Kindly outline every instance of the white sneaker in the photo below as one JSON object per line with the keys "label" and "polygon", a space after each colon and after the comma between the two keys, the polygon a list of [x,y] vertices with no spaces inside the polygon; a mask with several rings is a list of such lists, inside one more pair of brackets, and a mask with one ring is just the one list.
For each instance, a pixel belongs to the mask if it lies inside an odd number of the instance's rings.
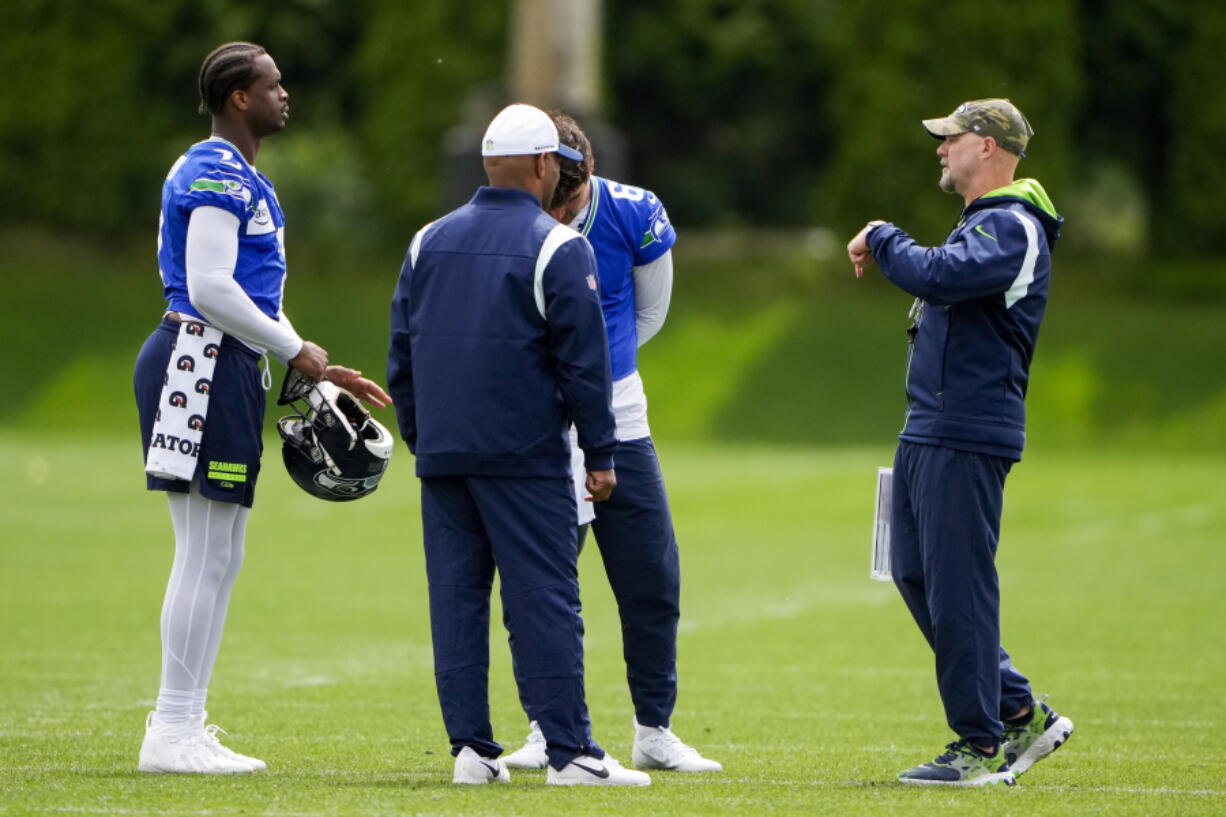
{"label": "white sneaker", "polygon": [[722,766],[719,762],[702,757],[697,750],[683,742],[666,727],[647,727],[641,725],[634,719],[636,733],[632,749],[632,760],[636,768],[641,768],[687,772],[715,772],[722,771]]}
{"label": "white sneaker", "polygon": [[207,717],[207,711],[201,715],[201,723],[203,734],[203,739],[206,745],[217,755],[228,761],[248,766],[250,771],[262,771],[267,769],[267,764],[262,760],[235,752],[220,743],[216,733],[227,734],[225,730],[215,724],[203,725]]}
{"label": "white sneaker", "polygon": [[544,769],[547,765],[546,741],[538,722],[534,720],[530,722],[530,732],[523,747],[503,758],[506,766],[512,769]]}
{"label": "white sneaker", "polygon": [[645,773],[626,769],[615,761],[610,762],[606,759],[598,759],[585,755],[575,758],[560,771],[549,765],[545,782],[550,785],[623,786],[647,786],[651,784],[650,776]]}
{"label": "white sneaker", "polygon": [[456,757],[453,776],[453,783],[460,784],[485,784],[493,782],[510,782],[510,775],[505,763],[499,758],[487,758],[480,755],[470,746],[464,746]]}
{"label": "white sneaker", "polygon": [[249,765],[230,760],[214,752],[205,739],[204,732],[187,725],[175,725],[169,726],[156,722],[155,713],[150,711],[146,723],[146,733],[139,754],[138,770],[147,773],[228,774],[246,773],[254,770]]}

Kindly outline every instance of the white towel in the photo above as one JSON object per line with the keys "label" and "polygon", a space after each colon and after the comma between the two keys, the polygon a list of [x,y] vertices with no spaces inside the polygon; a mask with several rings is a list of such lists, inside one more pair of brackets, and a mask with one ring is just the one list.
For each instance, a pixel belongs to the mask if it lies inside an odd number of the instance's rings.
{"label": "white towel", "polygon": [[185,321],[180,326],[178,337],[169,361],[148,451],[145,473],[158,478],[190,480],[194,477],[212,386],[213,374],[223,335],[219,329],[202,323]]}
{"label": "white towel", "polygon": [[595,519],[595,507],[594,502],[585,499],[591,495],[586,486],[586,474],[584,453],[578,444],[578,436],[576,428],[572,423],[569,428],[569,434],[571,449],[572,476],[578,514],[577,525],[584,525],[589,524]]}

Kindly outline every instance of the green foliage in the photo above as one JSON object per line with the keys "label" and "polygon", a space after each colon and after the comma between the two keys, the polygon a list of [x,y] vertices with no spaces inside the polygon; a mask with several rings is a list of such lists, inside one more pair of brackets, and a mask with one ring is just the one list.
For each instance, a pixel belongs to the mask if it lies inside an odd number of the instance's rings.
{"label": "green foliage", "polygon": [[834,71],[823,113],[838,125],[839,136],[809,203],[824,221],[846,234],[874,217],[894,221],[926,244],[940,243],[962,206],[956,197],[942,202],[936,191],[939,177],[938,142],[923,130],[920,120],[947,114],[964,100],[988,97],[1010,97],[1028,117],[1036,132],[1018,174],[1040,178],[1060,209],[1062,195],[1068,188],[1072,150],[1069,120],[1081,90],[1076,66],[1078,21],[1071,2],[1007,4],[960,1],[944,5],[939,14],[923,1],[848,3],[829,27],[823,44]]}
{"label": "green foliage", "polygon": [[[1075,248],[1119,253],[1212,252],[1224,219],[1213,198],[1223,171],[1215,153],[1226,134],[1226,89],[1215,66],[1226,32],[1221,3],[1093,0],[1017,3],[952,0],[937,11],[919,0],[682,0],[668,4],[605,0],[603,42],[605,118],[629,136],[632,180],[657,190],[681,225],[826,225],[840,235],[873,216],[897,221],[927,244],[941,240],[958,204],[936,195],[937,161],[918,120],[947,112],[965,98],[1008,95],[1029,115],[1037,131],[1021,172],[1041,179],[1068,220],[1067,238]],[[195,112],[197,67],[211,47],[233,38],[262,42],[277,59],[292,97],[292,126],[260,152],[298,229],[339,241],[403,237],[481,182],[473,147],[488,118],[506,101],[507,30],[514,4],[465,0],[290,0],[274,4],[235,0],[107,0],[76,4],[18,0],[0,5],[0,67],[8,87],[0,113],[0,186],[22,192],[0,203],[0,218],[104,235],[146,232],[157,210],[160,181],[178,153],[207,133],[208,121]]]}
{"label": "green foliage", "polygon": [[261,170],[274,182],[278,198],[285,212],[293,214],[288,230],[309,237],[312,243],[322,247],[345,247],[345,252],[351,253],[365,249],[378,241],[380,220],[372,186],[363,167],[355,135],[346,128],[330,125],[323,125],[313,128],[289,129],[261,150],[259,161]]}
{"label": "green foliage", "polygon": [[172,26],[173,13],[169,4],[142,8],[147,4],[108,2],[70,5],[50,2],[0,4],[0,73],[5,79],[5,103],[0,106],[0,184],[8,193],[0,204],[0,216],[6,221],[33,218],[55,224],[106,229],[124,226],[132,211],[157,213],[158,184],[171,160],[158,155],[161,142],[173,121],[164,105],[146,103],[169,59],[151,47],[138,48],[135,44],[161,42]]}
{"label": "green foliage", "polygon": [[[1080,168],[1067,213],[1071,244],[1105,249],[1109,252],[1126,254],[1166,244],[1152,221],[1162,221],[1170,171],[1170,142],[1177,126],[1172,118],[1171,91],[1176,79],[1176,63],[1194,23],[1187,4],[1173,4],[1160,0],[1138,0],[1121,4],[1112,0],[1082,0],[1079,5],[1084,24],[1080,62],[1086,91],[1073,117],[1073,128],[1078,137]],[[1137,198],[1133,191],[1139,191],[1143,210],[1139,224],[1134,210]],[[1118,179],[1121,171],[1131,178]]]}
{"label": "green foliage", "polygon": [[[449,155],[443,139],[451,128],[465,124],[479,129],[464,143],[475,150],[485,125],[501,106],[501,69],[505,61],[508,4],[466,0],[403,3],[398,0],[374,0],[366,20],[366,37],[354,56],[357,81],[353,90],[362,114],[352,123],[360,137],[369,176],[373,180],[380,224],[391,234],[404,236],[405,244],[422,223],[439,216],[445,170]],[[465,110],[466,103],[475,104],[476,111]]]}
{"label": "green foliage", "polygon": [[1070,196],[1062,201],[1060,212],[1067,222],[1060,243],[1061,252],[1097,253],[1121,259],[1145,255],[1150,248],[1150,197],[1141,186],[1141,179],[1119,161],[1101,157],[1087,163],[1077,175],[1079,179]]}
{"label": "green foliage", "polygon": [[1183,5],[1184,12],[1190,12],[1187,39],[1174,50],[1174,77],[1168,121],[1171,125],[1169,150],[1170,166],[1168,175],[1164,178],[1161,199],[1169,203],[1160,211],[1157,225],[1160,248],[1185,256],[1200,252],[1216,255],[1220,253],[1223,230],[1221,191],[1226,188],[1226,171],[1221,158],[1222,145],[1226,145],[1226,84],[1220,80],[1222,55],[1226,50],[1226,7],[1212,0],[1199,0]]}
{"label": "green foliage", "polygon": [[[208,135],[209,120],[198,114],[197,74],[204,56],[216,45],[235,38],[263,43],[278,61],[290,92],[296,130],[338,122],[346,115],[347,56],[354,46],[364,3],[294,2],[252,5],[235,0],[161,0],[156,4],[135,0],[102,0],[96,3],[68,4],[32,1],[0,4],[0,69],[9,87],[0,114],[0,182],[6,190],[22,190],[22,196],[5,196],[0,211],[6,221],[32,221],[101,234],[116,232],[143,233],[159,211],[160,183],[173,161],[189,144]],[[318,155],[313,170],[322,174],[336,167],[328,155]],[[299,100],[294,91],[298,82],[312,90]]]}
{"label": "green foliage", "polygon": [[837,2],[730,2],[726,0],[688,0],[671,4],[606,3],[607,57],[613,122],[627,131],[636,179],[660,193],[675,218],[685,224],[811,224],[813,214],[807,207],[834,134],[831,122],[822,113],[820,104],[829,87],[830,60],[821,51],[822,33]]}
{"label": "green foliage", "polygon": [[618,36],[608,56],[615,121],[627,126],[637,177],[658,191],[680,223],[828,224],[841,234],[870,218],[885,214],[933,242],[940,239],[957,210],[956,203],[945,209],[916,193],[936,188],[936,143],[921,130],[919,119],[945,114],[964,99],[1010,95],[1036,123],[1035,152],[1022,169],[1042,179],[1058,202],[1067,188],[1073,159],[1070,120],[1081,92],[1076,32],[1080,29],[1072,2],[1010,5],[1008,36],[1000,36],[1002,9],[993,3],[955,2],[937,14],[924,2],[726,2],[722,0],[689,0],[664,7],[631,6],[608,13]]}

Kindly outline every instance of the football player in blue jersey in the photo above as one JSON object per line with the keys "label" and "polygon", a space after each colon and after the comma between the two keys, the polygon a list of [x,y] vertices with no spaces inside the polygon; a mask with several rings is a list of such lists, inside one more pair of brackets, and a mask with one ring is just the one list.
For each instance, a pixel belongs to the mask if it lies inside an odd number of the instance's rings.
{"label": "football player in blue jersey", "polygon": [[[680,592],[679,555],[663,479],[647,420],[647,403],[636,360],[637,350],[661,329],[669,307],[673,276],[671,249],[677,237],[660,200],[649,191],[593,175],[595,164],[590,140],[572,116],[553,113],[561,142],[583,154],[581,162],[562,158],[560,180],[549,209],[554,218],[577,229],[591,244],[595,253],[613,377],[613,408],[619,442],[615,454],[619,484],[608,500],[595,505],[582,484],[582,451],[573,443],[575,484],[580,515],[580,546],[590,523],[618,604],[629,687],[635,710],[632,761],[639,768],[695,772],[723,770],[720,763],[706,758],[671,732],[670,721],[677,695],[676,650]],[[532,712],[528,711],[531,729],[526,745],[504,760],[510,768],[544,768],[544,741]]]}
{"label": "football player in blue jersey", "polygon": [[149,489],[166,491],[175,537],[174,559],[161,616],[162,670],[156,709],[148,715],[138,768],[145,773],[243,773],[267,768],[263,761],[232,752],[217,740],[218,727],[204,724],[207,688],[220,643],[231,590],[243,559],[245,531],[260,465],[265,392],[271,382],[267,367],[260,372],[259,359],[269,353],[313,380],[328,379],[374,405],[383,407],[390,399],[380,387],[353,369],[329,364],[327,351],[298,335],[281,308],[285,277],[284,218],[271,183],[253,166],[262,139],[283,129],[289,118],[288,96],[273,58],[259,45],[235,41],[218,47],[205,58],[199,74],[200,113],[211,115],[211,136],[193,146],[174,163],[164,183],[157,254],[168,310],[137,356],[134,378]]}

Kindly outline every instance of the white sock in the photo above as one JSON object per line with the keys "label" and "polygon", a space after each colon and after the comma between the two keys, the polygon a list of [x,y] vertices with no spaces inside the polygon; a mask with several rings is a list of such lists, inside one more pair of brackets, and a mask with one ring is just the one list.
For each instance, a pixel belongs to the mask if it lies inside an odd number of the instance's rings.
{"label": "white sock", "polygon": [[192,696],[190,711],[191,720],[196,723],[203,723],[207,694],[207,688],[193,690]]}
{"label": "white sock", "polygon": [[163,687],[159,691],[156,708],[156,720],[160,725],[172,728],[188,726],[190,721],[190,712],[193,693],[189,691],[180,690]]}

